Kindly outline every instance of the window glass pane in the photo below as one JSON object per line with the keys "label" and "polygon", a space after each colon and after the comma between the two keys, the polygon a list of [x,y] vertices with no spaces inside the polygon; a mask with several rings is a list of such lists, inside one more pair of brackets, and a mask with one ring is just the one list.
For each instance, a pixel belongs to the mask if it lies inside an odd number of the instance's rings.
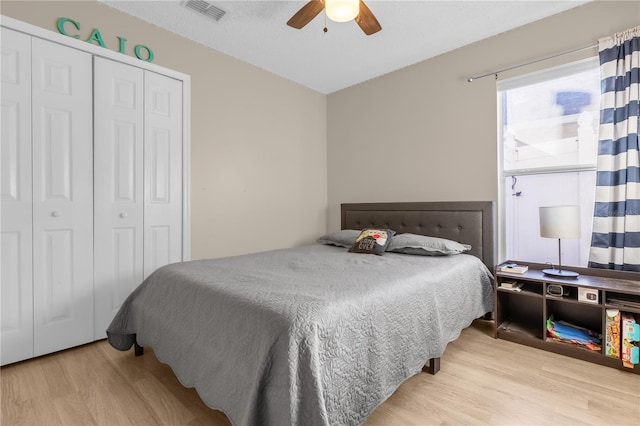
{"label": "window glass pane", "polygon": [[599,70],[597,66],[570,75],[566,75],[507,90],[501,92],[503,153],[503,170],[507,175],[509,171],[578,166],[595,166],[596,160],[599,118],[600,88]]}
{"label": "window glass pane", "polygon": [[580,239],[562,239],[562,263],[566,265],[586,267],[588,262],[594,206],[596,171],[584,171],[580,172],[557,173],[526,175],[506,178],[505,187],[505,201],[506,259],[521,260],[558,265],[558,240],[539,236],[539,206],[580,205],[582,234]]}

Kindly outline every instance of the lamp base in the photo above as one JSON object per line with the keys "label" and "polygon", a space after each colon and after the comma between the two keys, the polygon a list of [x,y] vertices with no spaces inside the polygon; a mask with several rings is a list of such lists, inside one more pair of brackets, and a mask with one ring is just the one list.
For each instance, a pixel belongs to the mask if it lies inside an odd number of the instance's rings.
{"label": "lamp base", "polygon": [[544,269],[542,272],[547,275],[563,278],[576,278],[580,275],[576,272],[564,270],[552,269]]}

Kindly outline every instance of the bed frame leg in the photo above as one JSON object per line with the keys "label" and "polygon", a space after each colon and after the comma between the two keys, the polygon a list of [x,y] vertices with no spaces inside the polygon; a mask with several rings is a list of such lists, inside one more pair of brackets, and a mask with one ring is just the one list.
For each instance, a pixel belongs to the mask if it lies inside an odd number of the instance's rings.
{"label": "bed frame leg", "polygon": [[428,373],[435,375],[440,369],[440,359],[439,357],[437,358],[433,358],[429,359],[429,364],[427,368]]}
{"label": "bed frame leg", "polygon": [[483,319],[486,320],[493,320],[493,312],[491,311],[492,312],[488,312],[484,314]]}
{"label": "bed frame leg", "polygon": [[135,342],[134,345],[134,350],[135,356],[142,356],[144,353],[144,347],[141,346],[136,343],[138,342]]}

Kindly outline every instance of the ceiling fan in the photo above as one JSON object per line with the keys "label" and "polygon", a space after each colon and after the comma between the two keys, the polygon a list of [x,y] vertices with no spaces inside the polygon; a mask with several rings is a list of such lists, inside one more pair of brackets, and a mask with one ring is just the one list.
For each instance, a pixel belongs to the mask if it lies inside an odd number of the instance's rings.
{"label": "ceiling fan", "polygon": [[[287,25],[297,29],[301,29],[317,16],[320,12],[326,9],[327,16],[331,19],[338,22],[345,22],[354,19],[366,35],[371,35],[381,30],[381,26],[375,16],[362,0],[311,0],[289,19]],[[334,7],[333,3],[340,3]]]}

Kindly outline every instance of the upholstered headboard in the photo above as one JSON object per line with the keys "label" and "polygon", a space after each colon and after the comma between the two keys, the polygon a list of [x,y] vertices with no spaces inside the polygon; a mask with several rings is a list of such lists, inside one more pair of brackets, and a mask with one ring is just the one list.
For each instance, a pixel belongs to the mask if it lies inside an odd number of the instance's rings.
{"label": "upholstered headboard", "polygon": [[411,233],[449,239],[473,246],[469,253],[481,259],[490,270],[494,269],[496,257],[495,234],[496,230],[495,221],[495,202],[476,202],[412,202],[390,203],[350,203],[341,205],[341,229],[359,229],[371,227],[382,227],[394,230],[398,233]]}

